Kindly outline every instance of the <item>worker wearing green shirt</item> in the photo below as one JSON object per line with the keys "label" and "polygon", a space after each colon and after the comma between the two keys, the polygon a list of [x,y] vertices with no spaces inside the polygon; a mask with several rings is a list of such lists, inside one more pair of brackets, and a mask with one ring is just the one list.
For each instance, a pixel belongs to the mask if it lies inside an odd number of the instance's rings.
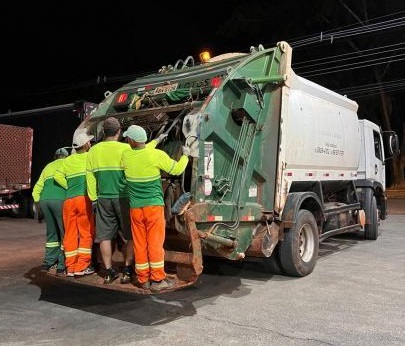
{"label": "worker wearing green shirt", "polygon": [[[188,164],[190,151],[189,147],[183,147],[183,154],[178,161],[170,158],[168,154],[162,150],[151,147],[146,144],[147,138],[146,130],[137,125],[131,125],[122,135],[127,138],[131,148],[123,152],[123,160],[124,170],[127,181],[130,200],[130,210],[132,234],[135,253],[135,270],[139,284],[144,289],[149,289],[154,292],[172,288],[175,284],[167,279],[164,267],[164,251],[165,229],[164,202],[161,178],[161,170],[171,175],[179,175],[184,172]],[[155,140],[149,143],[157,142]]]}
{"label": "worker wearing green shirt", "polygon": [[56,275],[63,275],[65,271],[65,261],[63,248],[62,244],[64,235],[64,229],[62,215],[63,202],[64,202],[66,193],[65,189],[54,180],[54,174],[68,155],[68,151],[64,148],[59,148],[54,155],[54,160],[47,164],[43,169],[38,180],[34,186],[32,196],[35,203],[38,204],[43,214],[46,224],[46,239],[44,261],[41,268],[42,271],[47,272],[56,265]]}
{"label": "worker wearing green shirt", "polygon": [[86,175],[86,167],[87,153],[91,146],[91,140],[95,137],[84,132],[76,132],[74,135],[72,145],[76,152],[67,157],[55,173],[54,177],[57,182],[66,189],[66,197],[63,208],[63,217],[65,232],[63,244],[65,253],[65,261],[68,277],[89,275],[95,272],[91,262],[92,258],[92,248],[95,234],[94,219],[91,202],[87,194]]}
{"label": "worker wearing green shirt", "polygon": [[88,152],[86,170],[86,176],[88,196],[94,205],[94,210],[96,214],[96,237],[95,242],[100,244],[100,249],[101,255],[106,272],[104,278],[104,283],[109,284],[116,280],[119,276],[117,268],[113,268],[113,263],[112,259],[116,240],[121,240],[126,245],[122,247],[124,266],[121,283],[126,284],[132,282],[133,272],[134,252],[133,247],[129,211],[129,202],[128,195],[122,162],[122,152],[130,148],[128,143],[119,142],[119,138],[121,134],[121,124],[115,117],[109,117],[104,120],[103,127],[104,137],[102,141],[94,145]]}

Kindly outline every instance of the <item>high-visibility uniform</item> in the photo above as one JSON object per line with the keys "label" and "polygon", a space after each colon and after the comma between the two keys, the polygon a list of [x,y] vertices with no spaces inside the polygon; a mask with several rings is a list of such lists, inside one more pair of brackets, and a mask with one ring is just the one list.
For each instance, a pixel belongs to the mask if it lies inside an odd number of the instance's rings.
{"label": "high-visibility uniform", "polygon": [[127,150],[123,152],[123,162],[125,175],[128,183],[128,190],[130,198],[131,227],[134,244],[135,256],[135,269],[139,283],[143,284],[150,280],[155,281],[160,281],[166,278],[166,274],[164,268],[164,249],[163,247],[165,236],[164,200],[161,182],[161,170],[172,175],[180,175],[185,169],[188,163],[188,157],[184,155],[177,161],[173,160],[164,151],[154,148],[157,143],[153,141],[144,148],[136,148]]}
{"label": "high-visibility uniform", "polygon": [[57,263],[57,269],[61,270],[65,269],[65,261],[63,247],[62,243],[64,235],[64,229],[62,217],[62,213],[63,203],[65,199],[66,192],[64,188],[57,183],[54,179],[54,174],[63,162],[64,158],[60,158],[48,163],[43,169],[38,180],[34,186],[32,194],[34,202],[39,202],[46,224],[46,239],[44,260],[44,264],[49,267]]}
{"label": "high-visibility uniform", "polygon": [[128,195],[122,160],[122,152],[130,148],[129,144],[116,141],[115,139],[108,141],[102,141],[91,147],[88,153],[87,159],[86,176],[88,193],[89,197],[92,201],[99,200],[96,216],[96,241],[111,240],[116,237],[118,231],[121,231],[121,235],[127,241],[132,239],[130,227],[130,223]]}
{"label": "high-visibility uniform", "polygon": [[62,186],[66,188],[66,199],[63,206],[63,217],[65,232],[63,244],[65,253],[65,263],[68,272],[79,272],[85,270],[91,263],[92,247],[95,233],[94,218],[91,202],[87,194],[86,173],[86,166],[87,152],[83,153],[76,153],[71,155],[66,158],[60,167],[55,173],[55,180]]}
{"label": "high-visibility uniform", "polygon": [[128,197],[124,172],[122,162],[122,151],[130,149],[129,144],[116,141],[103,141],[92,146],[88,153],[86,171],[87,187],[87,192],[91,201],[95,201],[99,198],[111,198]]}

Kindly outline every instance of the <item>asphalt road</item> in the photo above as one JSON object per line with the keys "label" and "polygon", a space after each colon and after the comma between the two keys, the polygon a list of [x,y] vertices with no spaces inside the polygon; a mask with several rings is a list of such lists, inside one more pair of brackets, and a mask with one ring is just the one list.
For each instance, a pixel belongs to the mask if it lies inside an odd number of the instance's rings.
{"label": "asphalt road", "polygon": [[138,295],[93,288],[54,280],[38,273],[42,260],[45,225],[34,220],[0,217],[0,345],[20,346],[25,345],[197,345],[376,345],[405,345],[405,200],[397,199],[389,202],[389,217],[380,225],[380,235],[377,241],[365,240],[360,233],[341,236],[329,240],[321,245],[320,257],[313,273],[303,278],[291,278],[272,273],[261,263],[234,264],[226,262],[217,264],[210,261],[205,264],[204,272],[195,286],[166,294],[152,295]]}

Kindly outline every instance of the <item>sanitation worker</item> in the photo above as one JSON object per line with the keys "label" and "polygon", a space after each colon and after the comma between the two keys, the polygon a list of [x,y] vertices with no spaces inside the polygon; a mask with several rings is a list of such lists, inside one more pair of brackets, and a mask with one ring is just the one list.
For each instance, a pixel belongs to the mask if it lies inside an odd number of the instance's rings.
{"label": "sanitation worker", "polygon": [[132,281],[134,271],[133,266],[134,258],[134,254],[130,222],[129,207],[129,201],[122,161],[122,152],[130,148],[129,143],[123,143],[119,141],[121,133],[121,124],[115,117],[109,117],[105,119],[103,126],[104,137],[102,141],[94,145],[88,152],[86,169],[87,189],[88,195],[93,204],[93,208],[96,216],[96,238],[95,242],[100,244],[100,250],[103,262],[106,272],[104,279],[104,284],[109,284],[116,280],[119,276],[117,270],[113,268],[113,244],[118,237],[126,244],[123,248],[124,266],[121,283],[126,284]]}
{"label": "sanitation worker", "polygon": [[167,279],[164,267],[164,256],[165,224],[163,192],[161,182],[161,170],[172,175],[180,175],[185,169],[188,163],[190,151],[188,147],[183,147],[183,154],[178,161],[173,160],[164,151],[154,148],[167,134],[162,134],[158,140],[153,140],[145,145],[147,138],[146,130],[137,125],[131,125],[123,134],[132,148],[123,152],[123,158],[124,171],[128,184],[132,235],[134,243],[135,259],[135,270],[139,284],[144,289],[149,289],[154,292],[172,288],[175,284]]}
{"label": "sanitation worker", "polygon": [[46,165],[43,169],[38,180],[33,188],[32,196],[35,203],[38,204],[46,223],[46,238],[44,260],[40,271],[48,272],[51,268],[56,267],[56,275],[64,275],[65,271],[65,261],[63,248],[62,244],[64,235],[64,229],[62,215],[63,204],[66,193],[65,189],[54,180],[54,175],[56,171],[60,166],[65,158],[69,155],[65,148],[56,149],[53,160]]}
{"label": "sanitation worker", "polygon": [[91,140],[95,137],[84,132],[76,131],[73,137],[73,141],[72,146],[75,152],[66,158],[55,174],[55,180],[66,189],[66,198],[63,207],[63,217],[65,232],[63,244],[65,253],[65,261],[68,277],[89,275],[95,272],[91,262],[92,256],[92,248],[95,234],[94,219],[91,202],[87,194],[86,175],[86,163],[88,151],[91,146]]}

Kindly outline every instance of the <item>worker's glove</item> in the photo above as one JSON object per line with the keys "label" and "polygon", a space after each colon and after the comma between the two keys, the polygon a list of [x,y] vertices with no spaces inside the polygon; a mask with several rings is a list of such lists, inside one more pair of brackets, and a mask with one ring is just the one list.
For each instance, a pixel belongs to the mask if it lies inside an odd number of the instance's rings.
{"label": "worker's glove", "polygon": [[183,155],[184,155],[188,157],[190,154],[190,148],[186,146],[184,146],[182,147]]}
{"label": "worker's glove", "polygon": [[92,210],[95,215],[97,211],[97,199],[96,201],[92,201]]}
{"label": "worker's glove", "polygon": [[167,138],[168,134],[167,133],[163,133],[161,134],[156,138],[157,144],[159,144],[165,140]]}

